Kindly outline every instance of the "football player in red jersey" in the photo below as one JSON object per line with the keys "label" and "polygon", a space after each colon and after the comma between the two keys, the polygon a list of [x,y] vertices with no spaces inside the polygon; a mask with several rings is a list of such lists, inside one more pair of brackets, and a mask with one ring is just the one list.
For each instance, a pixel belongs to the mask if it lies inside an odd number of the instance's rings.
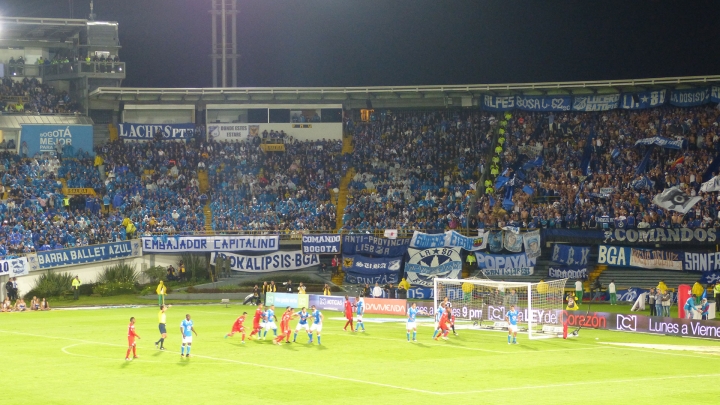
{"label": "football player in red jersey", "polygon": [[442,315],[439,321],[438,325],[438,329],[440,333],[433,339],[437,340],[442,337],[442,339],[447,340],[447,336],[449,332],[448,325],[449,315],[449,311],[445,310]]}
{"label": "football player in red jersey", "polygon": [[355,332],[353,325],[353,305],[350,301],[349,297],[346,294],[345,298],[344,307],[345,316],[347,320],[347,321],[344,327],[344,331],[347,331],[347,327],[349,324],[350,328],[350,331]]}
{"label": "football player in red jersey", "polygon": [[253,329],[251,332],[250,337],[249,335],[248,340],[252,340],[253,335],[260,333],[261,327],[260,323],[263,318],[264,314],[263,307],[263,303],[259,304],[254,315],[253,320]]}
{"label": "football player in red jersey", "polygon": [[126,362],[131,360],[130,356],[131,350],[133,354],[133,358],[139,358],[136,353],[136,349],[135,338],[140,339],[140,337],[135,331],[135,317],[130,317],[130,323],[128,327],[128,348],[126,354]]}
{"label": "football player in red jersey", "polygon": [[278,345],[282,342],[283,338],[286,338],[286,343],[290,343],[290,336],[291,332],[290,323],[291,319],[294,317],[293,308],[288,306],[281,319],[280,328],[280,332],[276,338],[273,341],[274,344]]}
{"label": "football player in red jersey", "polygon": [[232,329],[230,333],[225,335],[225,338],[231,337],[236,333],[242,333],[241,337],[242,339],[241,343],[245,344],[245,331],[243,323],[244,323],[247,313],[248,312],[244,312],[241,316],[237,318],[232,327]]}

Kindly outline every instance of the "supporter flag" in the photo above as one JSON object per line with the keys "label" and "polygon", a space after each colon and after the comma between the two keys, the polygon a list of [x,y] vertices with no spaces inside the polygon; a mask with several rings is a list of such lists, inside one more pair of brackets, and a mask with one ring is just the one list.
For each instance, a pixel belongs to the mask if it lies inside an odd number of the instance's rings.
{"label": "supporter flag", "polygon": [[683,214],[687,213],[691,208],[701,200],[701,197],[692,197],[678,188],[679,187],[673,187],[666,189],[660,194],[656,195],[653,199],[653,203],[662,208],[679,212]]}
{"label": "supporter flag", "polygon": [[700,190],[704,192],[720,191],[720,176],[716,176],[709,180],[709,181],[702,183]]}
{"label": "supporter flag", "polygon": [[533,195],[534,193],[534,189],[528,185],[525,185],[522,189],[522,191],[529,195]]}
{"label": "supporter flag", "polygon": [[707,289],[704,289],[703,293],[701,297],[701,300],[704,299],[708,298],[707,297]]}
{"label": "supporter flag", "polygon": [[389,239],[396,239],[397,237],[397,229],[385,229],[384,234],[385,237]]}
{"label": "supporter flag", "polygon": [[684,163],[684,156],[683,156],[674,161],[674,162],[671,167],[671,169],[674,169],[676,166],[681,164]]}

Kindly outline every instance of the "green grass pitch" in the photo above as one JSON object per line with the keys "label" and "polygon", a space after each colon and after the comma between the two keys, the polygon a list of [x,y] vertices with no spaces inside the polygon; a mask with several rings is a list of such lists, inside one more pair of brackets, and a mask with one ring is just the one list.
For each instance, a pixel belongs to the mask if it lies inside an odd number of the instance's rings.
{"label": "green grass pitch", "polygon": [[[240,343],[240,336],[224,339],[235,318],[245,310],[251,315],[253,307],[205,305],[197,306],[174,306],[168,310],[168,336],[165,353],[155,349],[153,342],[158,339],[156,307],[146,307],[0,314],[0,343],[4,373],[1,404],[216,404],[220,403],[267,404],[479,404],[605,404],[610,403],[717,404],[720,342],[583,329],[576,339],[527,340],[526,335],[519,334],[519,345],[507,345],[506,333],[459,329],[459,336],[440,342],[431,341],[432,326],[418,326],[418,343],[407,343],[403,321],[378,323],[371,320],[388,316],[366,315],[366,333],[343,333],[339,312],[326,312],[321,346],[307,344],[307,336],[301,333],[296,344],[276,346],[269,340]],[[179,325],[186,312],[192,315],[197,332],[190,359],[181,359]],[[124,361],[129,317],[136,317],[139,359],[129,362]],[[607,343],[661,344],[670,346],[661,350],[647,346],[618,346]]]}

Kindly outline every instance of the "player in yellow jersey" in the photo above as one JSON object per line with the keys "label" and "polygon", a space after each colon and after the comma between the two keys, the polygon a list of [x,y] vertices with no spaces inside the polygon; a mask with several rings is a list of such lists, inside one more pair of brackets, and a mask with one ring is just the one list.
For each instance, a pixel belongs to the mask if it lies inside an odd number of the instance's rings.
{"label": "player in yellow jersey", "polygon": [[160,310],[158,314],[159,326],[159,331],[162,337],[157,341],[155,342],[155,346],[160,350],[164,350],[164,341],[167,337],[166,324],[166,311],[171,305],[161,305]]}

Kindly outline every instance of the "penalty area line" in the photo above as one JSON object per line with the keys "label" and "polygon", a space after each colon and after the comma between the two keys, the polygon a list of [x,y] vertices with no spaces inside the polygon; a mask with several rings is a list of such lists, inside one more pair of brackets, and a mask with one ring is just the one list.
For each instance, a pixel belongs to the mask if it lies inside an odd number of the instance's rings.
{"label": "penalty area line", "polygon": [[[302,370],[269,365],[260,364],[230,359],[201,355],[193,354],[192,357],[243,365],[274,370],[279,371],[290,372],[331,379],[388,388],[405,391],[439,396],[445,393],[407,387],[403,387],[389,384],[343,377]],[[90,341],[81,339],[43,335],[19,332],[0,330],[0,333],[5,333],[43,338],[57,340],[65,340],[91,344],[95,344],[120,347],[124,345],[110,343]],[[71,345],[62,349],[67,349],[76,345]],[[63,350],[64,353],[71,354]]]}

